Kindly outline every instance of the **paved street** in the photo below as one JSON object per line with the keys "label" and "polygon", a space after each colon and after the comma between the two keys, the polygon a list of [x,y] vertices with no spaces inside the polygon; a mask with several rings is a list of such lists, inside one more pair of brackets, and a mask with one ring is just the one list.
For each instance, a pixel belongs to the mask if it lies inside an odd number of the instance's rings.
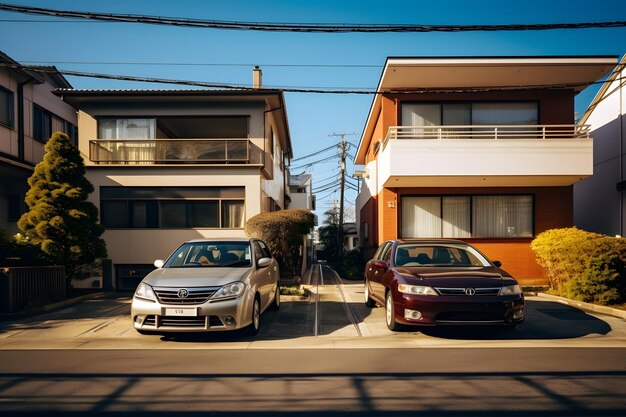
{"label": "paved street", "polygon": [[305,301],[284,301],[279,312],[266,312],[260,334],[253,338],[236,333],[175,336],[141,336],[132,329],[129,316],[130,295],[113,295],[87,300],[75,306],[34,317],[0,323],[0,415],[49,415],[59,411],[97,415],[162,415],[172,412],[185,416],[210,411],[217,415],[345,415],[437,415],[441,416],[550,415],[626,415],[626,321],[604,315],[593,315],[540,297],[527,297],[527,322],[510,332],[493,329],[410,329],[394,333],[385,329],[383,309],[364,307],[362,282],[341,281],[328,266],[314,266],[304,282],[314,295]]}

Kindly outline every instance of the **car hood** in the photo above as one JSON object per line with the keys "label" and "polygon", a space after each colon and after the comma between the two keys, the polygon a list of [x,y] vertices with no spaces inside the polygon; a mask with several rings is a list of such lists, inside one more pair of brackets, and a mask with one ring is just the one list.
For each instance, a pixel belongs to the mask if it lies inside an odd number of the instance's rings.
{"label": "car hood", "polygon": [[191,267],[189,268],[163,268],[154,270],[144,278],[143,282],[155,287],[173,287],[180,288],[221,286],[236,281],[243,281],[252,270],[252,267],[245,268],[239,267]]}
{"label": "car hood", "polygon": [[412,281],[413,279],[421,281],[421,285],[452,287],[462,286],[487,287],[499,287],[505,285],[512,285],[516,284],[514,279],[499,269],[494,267],[452,267],[448,268],[444,267],[395,267],[396,273]]}

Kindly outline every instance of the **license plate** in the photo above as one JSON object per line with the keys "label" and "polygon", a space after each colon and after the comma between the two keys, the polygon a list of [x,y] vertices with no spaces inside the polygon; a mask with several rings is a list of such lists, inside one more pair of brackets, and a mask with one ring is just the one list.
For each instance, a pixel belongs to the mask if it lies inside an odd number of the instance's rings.
{"label": "license plate", "polygon": [[168,316],[197,316],[197,309],[173,308],[166,308],[165,311],[165,315]]}

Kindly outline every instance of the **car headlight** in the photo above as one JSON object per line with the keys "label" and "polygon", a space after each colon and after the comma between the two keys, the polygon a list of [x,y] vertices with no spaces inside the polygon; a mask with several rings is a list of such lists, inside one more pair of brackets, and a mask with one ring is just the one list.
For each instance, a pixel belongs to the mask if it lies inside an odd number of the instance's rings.
{"label": "car headlight", "polygon": [[403,284],[399,284],[398,287],[399,292],[406,294],[423,295],[428,295],[435,296],[439,295],[432,287],[426,286],[413,285]]}
{"label": "car headlight", "polygon": [[518,294],[522,294],[522,290],[520,286],[518,285],[513,285],[511,286],[505,286],[500,289],[499,294],[501,296],[514,295]]}
{"label": "car headlight", "polygon": [[212,299],[234,298],[242,294],[245,289],[246,285],[244,282],[238,281],[225,285],[218,290],[211,298]]}
{"label": "car headlight", "polygon": [[144,283],[140,283],[137,288],[134,295],[137,299],[138,298],[151,301],[156,301],[156,296],[153,289],[150,285]]}

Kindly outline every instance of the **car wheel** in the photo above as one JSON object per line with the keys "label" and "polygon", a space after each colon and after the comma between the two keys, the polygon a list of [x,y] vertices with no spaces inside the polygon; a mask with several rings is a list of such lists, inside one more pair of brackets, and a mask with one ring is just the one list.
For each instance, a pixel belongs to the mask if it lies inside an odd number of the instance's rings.
{"label": "car wheel", "polygon": [[275,297],[271,305],[271,309],[274,310],[279,310],[280,306],[280,288],[278,284],[277,284],[275,293]]}
{"label": "car wheel", "polygon": [[375,301],[370,297],[369,288],[369,284],[367,280],[366,278],[364,288],[364,293],[365,305],[370,308],[375,307]]}
{"label": "car wheel", "polygon": [[252,310],[252,320],[251,324],[247,327],[246,332],[247,334],[252,336],[257,334],[259,330],[260,326],[261,318],[261,313],[259,297],[257,295],[254,299]]}
{"label": "car wheel", "polygon": [[389,290],[386,295],[385,301],[385,305],[386,323],[389,330],[396,331],[400,329],[401,325],[395,321],[395,311],[392,292]]}

